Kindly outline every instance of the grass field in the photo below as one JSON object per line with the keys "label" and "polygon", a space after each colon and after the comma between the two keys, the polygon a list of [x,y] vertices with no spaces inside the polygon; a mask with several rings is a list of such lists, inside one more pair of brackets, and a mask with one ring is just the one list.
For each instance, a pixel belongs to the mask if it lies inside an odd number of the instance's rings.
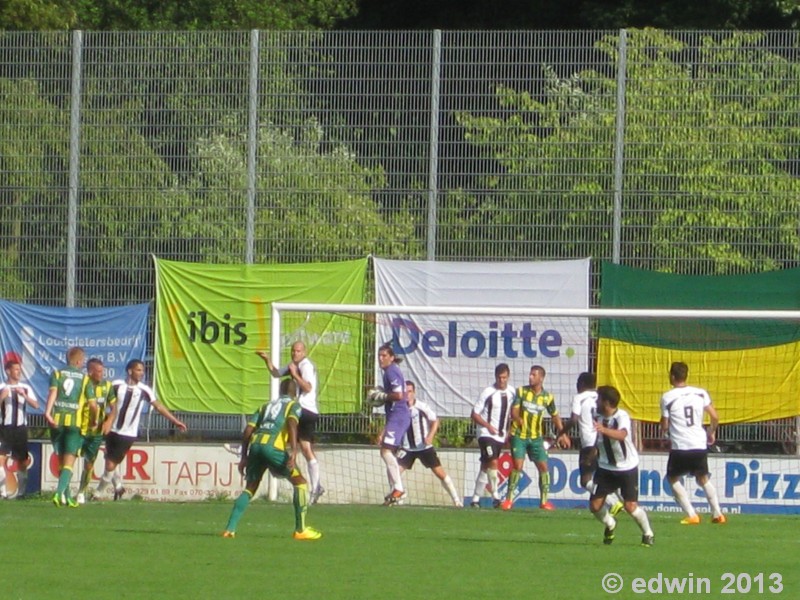
{"label": "grass field", "polygon": [[[585,510],[564,510],[548,513],[535,510],[516,510],[509,513],[494,510],[361,506],[314,506],[309,513],[309,524],[324,532],[323,540],[312,542],[292,541],[293,514],[290,506],[255,500],[241,520],[235,540],[220,537],[232,503],[219,501],[192,503],[98,502],[74,509],[58,508],[41,499],[0,503],[2,570],[0,598],[189,598],[418,599],[528,598],[563,599],[647,597],[631,591],[631,579],[702,577],[709,578],[711,593],[703,597],[723,597],[724,573],[749,573],[751,593],[733,593],[734,597],[777,596],[769,591],[771,573],[781,573],[784,598],[800,598],[800,571],[797,566],[799,528],[796,517],[736,515],[725,526],[712,526],[707,519],[698,527],[679,526],[677,515],[650,513],[657,544],[651,548],[641,548],[639,530],[627,515],[620,515],[616,541],[610,547],[602,544],[602,526]],[[617,572],[625,581],[622,591],[612,596],[601,589],[601,578],[608,572]],[[758,594],[757,573],[764,573],[763,593]],[[744,590],[746,577],[739,578]]]}

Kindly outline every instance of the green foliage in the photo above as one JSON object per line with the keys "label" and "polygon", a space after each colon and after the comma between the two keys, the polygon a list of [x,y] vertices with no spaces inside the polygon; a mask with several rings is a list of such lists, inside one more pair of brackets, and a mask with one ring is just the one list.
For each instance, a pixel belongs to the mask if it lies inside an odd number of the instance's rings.
{"label": "green foliage", "polygon": [[[789,169],[800,131],[800,65],[759,47],[759,36],[735,33],[721,38],[706,37],[700,48],[691,49],[661,31],[631,31],[628,42],[622,227],[623,261],[647,268],[679,272],[702,265],[705,272],[726,273],[777,269],[800,260],[797,214],[800,209],[800,180]],[[529,93],[498,87],[498,96],[511,113],[505,118],[458,115],[468,142],[489,151],[502,167],[503,175],[486,178],[482,197],[461,191],[448,196],[445,207],[453,221],[441,235],[444,240],[480,239],[477,232],[488,227],[512,257],[610,256],[610,227],[613,207],[616,83],[613,75],[584,70],[563,81],[550,74],[542,100]],[[610,35],[598,46],[616,63],[618,40]],[[557,250],[535,244],[538,228],[546,228]]]}

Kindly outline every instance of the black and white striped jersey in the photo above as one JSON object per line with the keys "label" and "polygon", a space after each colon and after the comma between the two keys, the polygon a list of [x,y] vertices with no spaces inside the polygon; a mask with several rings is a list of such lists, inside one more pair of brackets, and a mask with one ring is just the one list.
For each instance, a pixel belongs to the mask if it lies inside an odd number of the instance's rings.
{"label": "black and white striped jersey", "polygon": [[11,385],[3,382],[0,386],[0,392],[9,389],[9,394],[0,405],[0,424],[7,426],[27,426],[26,402],[25,398],[21,391],[24,390],[30,398],[36,399],[33,389],[30,385],[23,383],[18,383]]}
{"label": "black and white striped jersey", "polygon": [[123,380],[117,380],[112,383],[116,393],[116,413],[111,431],[120,435],[130,437],[137,437],[139,422],[142,410],[145,404],[151,404],[156,401],[155,393],[151,388],[142,382],[132,385],[127,383]]}
{"label": "black and white striped jersey", "polygon": [[403,440],[402,446],[405,450],[412,451],[420,451],[432,447],[431,443],[426,445],[425,440],[430,432],[432,423],[436,421],[438,417],[431,407],[423,401],[418,400],[410,407],[411,417],[411,422]]}

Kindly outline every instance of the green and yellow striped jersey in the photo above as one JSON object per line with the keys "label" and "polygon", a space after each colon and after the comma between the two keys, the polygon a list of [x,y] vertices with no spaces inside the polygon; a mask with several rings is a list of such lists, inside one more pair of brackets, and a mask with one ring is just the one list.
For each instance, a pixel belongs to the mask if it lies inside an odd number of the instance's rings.
{"label": "green and yellow striped jersey", "polygon": [[277,399],[263,405],[249,420],[247,424],[255,429],[251,439],[251,444],[268,444],[279,450],[285,450],[288,444],[289,437],[288,430],[288,421],[292,419],[299,421],[301,410],[300,405],[288,396],[282,396]]}
{"label": "green and yellow striped jersey", "polygon": [[543,437],[543,422],[546,411],[550,416],[558,415],[553,394],[544,390],[537,393],[529,386],[524,386],[517,389],[517,393],[512,408],[519,407],[520,416],[522,420],[522,428],[514,421],[510,431],[511,435],[523,439],[533,439]]}
{"label": "green and yellow striped jersey", "polygon": [[51,375],[49,388],[57,390],[52,416],[58,427],[81,427],[83,379],[86,377],[82,371],[74,367],[69,366],[62,369],[53,371]]}
{"label": "green and yellow striped jersey", "polygon": [[[107,411],[116,401],[116,394],[111,382],[107,380],[103,380],[96,384],[88,375],[83,381],[82,396],[81,434],[85,436],[93,436],[102,434],[102,424],[107,415]],[[94,400],[99,408],[96,417],[95,427],[91,426],[92,418],[89,401]]]}

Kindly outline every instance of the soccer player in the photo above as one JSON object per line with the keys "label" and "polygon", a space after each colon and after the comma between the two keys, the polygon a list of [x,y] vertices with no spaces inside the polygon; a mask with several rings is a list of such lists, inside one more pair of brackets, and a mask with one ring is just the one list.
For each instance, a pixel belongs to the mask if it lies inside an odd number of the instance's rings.
{"label": "soccer player", "polygon": [[324,493],[324,489],[320,484],[320,477],[319,464],[313,449],[317,424],[319,420],[319,410],[317,400],[318,381],[316,365],[307,357],[305,344],[301,341],[295,341],[291,348],[291,360],[285,367],[278,369],[272,362],[267,352],[263,351],[256,352],[265,362],[273,377],[282,377],[289,375],[296,383],[299,391],[298,402],[302,410],[298,429],[298,433],[301,451],[307,463],[310,488],[310,503],[315,504],[319,497]]}
{"label": "soccer player", "polygon": [[400,447],[402,439],[410,424],[411,418],[410,411],[405,392],[405,382],[403,374],[398,364],[403,359],[397,358],[389,342],[379,347],[378,356],[379,365],[383,372],[382,387],[370,391],[368,395],[371,402],[384,402],[386,421],[381,438],[380,447],[380,455],[386,466],[387,474],[392,490],[385,498],[384,505],[395,504],[404,499],[406,495],[397,458],[397,453]]}
{"label": "soccer player", "polygon": [[17,490],[14,496],[20,498],[25,495],[27,484],[27,471],[29,463],[27,420],[26,407],[38,408],[38,401],[31,386],[21,381],[22,370],[19,361],[12,359],[6,362],[4,367],[7,378],[4,384],[0,384],[0,407],[2,415],[0,422],[0,487],[0,496],[6,497],[6,467],[9,454],[17,465]]}
{"label": "soccer player", "polygon": [[56,506],[78,507],[77,501],[71,496],[70,485],[75,459],[82,445],[81,426],[82,407],[81,402],[81,393],[84,376],[82,369],[85,361],[85,351],[79,347],[71,347],[66,352],[67,366],[62,369],[54,371],[51,376],[48,397],[45,412],[45,418],[51,429],[51,437],[55,452],[59,458],[59,476],[57,488],[52,500]]}
{"label": "soccer player", "polygon": [[426,402],[416,400],[416,387],[414,381],[406,380],[406,395],[410,409],[411,423],[403,439],[402,448],[398,453],[398,460],[401,474],[406,470],[411,470],[416,460],[419,459],[423,466],[429,469],[434,473],[450,496],[454,506],[463,508],[463,503],[451,479],[444,469],[433,445],[433,441],[439,426],[438,416]]}
{"label": "soccer player", "polygon": [[[563,446],[567,436],[573,425],[577,423],[581,442],[581,448],[579,452],[579,463],[580,485],[591,494],[594,488],[592,479],[597,466],[598,450],[596,446],[597,435],[594,426],[597,416],[597,406],[596,377],[594,373],[584,372],[579,375],[576,383],[577,393],[573,399],[570,419],[565,423],[561,442]],[[610,493],[606,500],[612,516],[616,516],[624,507],[623,502],[616,493]]]}
{"label": "soccer player", "polygon": [[511,510],[513,501],[513,495],[521,475],[526,454],[530,460],[534,462],[539,473],[540,508],[546,510],[556,509],[548,499],[550,478],[548,468],[548,454],[544,444],[543,423],[545,412],[550,415],[557,432],[557,437],[561,437],[568,444],[569,440],[566,436],[562,436],[563,424],[557,410],[553,394],[543,389],[543,383],[546,373],[542,366],[534,365],[529,372],[529,386],[518,387],[511,411],[511,426],[510,439],[513,467],[509,480],[507,495],[501,506],[505,510]]}
{"label": "soccer player", "polygon": [[105,459],[105,469],[96,491],[101,492],[112,482],[114,490],[114,500],[120,499],[125,492],[117,467],[122,461],[136,439],[141,412],[145,402],[174,425],[182,432],[187,431],[187,426],[173,415],[169,410],[158,401],[153,390],[143,382],[145,371],[144,362],[135,358],[126,364],[127,379],[123,380],[115,380],[112,384],[116,398],[111,411],[106,417],[101,430],[106,436]]}
{"label": "soccer player", "polygon": [[[715,487],[710,483],[707,457],[708,453],[707,447],[715,442],[715,436],[719,421],[718,416],[707,391],[701,388],[687,385],[689,368],[684,362],[673,362],[670,368],[669,377],[672,389],[663,394],[660,404],[662,429],[671,439],[671,448],[667,465],[667,474],[675,499],[687,515],[680,523],[687,525],[697,525],[701,520],[691,503],[680,479],[685,475],[690,474],[695,477],[697,483],[704,491],[712,511],[712,523],[724,524],[727,520],[721,511]],[[710,424],[707,432],[703,426],[704,413],[709,414]]]}
{"label": "soccer player", "polygon": [[638,505],[639,457],[632,440],[632,427],[630,417],[626,411],[619,408],[620,394],[616,388],[609,386],[600,386],[597,390],[597,402],[598,420],[594,426],[597,434],[598,458],[598,467],[594,475],[595,487],[590,497],[590,509],[594,516],[605,525],[604,544],[611,544],[615,538],[616,521],[607,508],[606,496],[619,489],[624,502],[624,507],[642,531],[641,545],[650,547],[654,544],[654,537],[646,511]]}
{"label": "soccer player", "polygon": [[222,537],[234,538],[238,522],[258,488],[264,473],[268,468],[274,476],[287,478],[294,487],[293,501],[295,516],[295,527],[293,538],[297,540],[317,540],[323,536],[320,532],[304,524],[308,506],[308,485],[295,465],[297,456],[299,422],[302,410],[294,398],[298,386],[291,378],[281,381],[279,398],[263,405],[249,420],[243,435],[242,453],[238,471],[246,477],[246,487],[236,500]]}
{"label": "soccer player", "polygon": [[86,500],[86,491],[91,481],[94,471],[94,464],[104,439],[102,428],[108,412],[116,400],[115,390],[111,382],[104,378],[104,366],[102,360],[98,358],[90,358],[87,362],[87,376],[83,379],[81,430],[83,441],[79,454],[83,460],[83,470],[77,497],[78,504],[84,504]]}
{"label": "soccer player", "polygon": [[506,363],[500,363],[494,368],[495,382],[482,391],[471,413],[471,418],[478,426],[478,440],[480,451],[480,470],[476,479],[474,491],[470,506],[477,509],[480,505],[480,499],[488,483],[494,508],[500,506],[500,498],[498,492],[498,459],[506,442],[511,408],[515,395],[514,389],[507,387],[511,369]]}

